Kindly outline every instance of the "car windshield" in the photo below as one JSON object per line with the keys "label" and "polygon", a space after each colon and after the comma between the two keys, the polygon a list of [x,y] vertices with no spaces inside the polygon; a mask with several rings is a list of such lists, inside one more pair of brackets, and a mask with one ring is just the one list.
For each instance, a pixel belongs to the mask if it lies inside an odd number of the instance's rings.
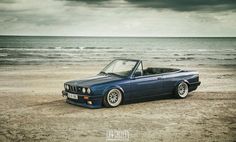
{"label": "car windshield", "polygon": [[116,60],[112,62],[105,67],[101,72],[102,73],[116,75],[120,76],[125,77],[129,76],[131,72],[132,72],[134,68],[137,63],[137,61],[127,60]]}

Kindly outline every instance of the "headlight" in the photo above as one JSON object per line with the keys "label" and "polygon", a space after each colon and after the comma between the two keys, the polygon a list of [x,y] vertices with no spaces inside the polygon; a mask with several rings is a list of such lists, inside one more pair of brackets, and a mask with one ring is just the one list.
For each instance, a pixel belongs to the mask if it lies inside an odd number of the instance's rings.
{"label": "headlight", "polygon": [[91,92],[90,88],[87,88],[87,93],[90,94]]}
{"label": "headlight", "polygon": [[69,90],[69,85],[66,84],[65,87],[66,90]]}
{"label": "headlight", "polygon": [[84,88],[82,88],[82,92],[85,93],[86,93],[86,89]]}

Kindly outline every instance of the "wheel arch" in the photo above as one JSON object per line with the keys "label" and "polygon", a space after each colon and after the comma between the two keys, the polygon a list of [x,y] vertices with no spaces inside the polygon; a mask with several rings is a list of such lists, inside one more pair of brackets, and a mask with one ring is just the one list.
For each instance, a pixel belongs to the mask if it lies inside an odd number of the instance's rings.
{"label": "wheel arch", "polygon": [[175,83],[175,87],[177,87],[181,82],[185,82],[188,86],[189,88],[190,84],[188,81],[189,80],[180,80]]}
{"label": "wheel arch", "polygon": [[122,105],[125,101],[124,91],[122,87],[118,85],[111,85],[113,86],[106,87],[103,92],[103,96],[106,96],[109,91],[113,89],[117,89],[121,92],[122,98]]}
{"label": "wheel arch", "polygon": [[180,80],[176,82],[174,86],[173,93],[175,92],[177,87],[181,82],[185,82],[188,86],[189,88],[190,86],[190,82],[189,84],[188,80]]}

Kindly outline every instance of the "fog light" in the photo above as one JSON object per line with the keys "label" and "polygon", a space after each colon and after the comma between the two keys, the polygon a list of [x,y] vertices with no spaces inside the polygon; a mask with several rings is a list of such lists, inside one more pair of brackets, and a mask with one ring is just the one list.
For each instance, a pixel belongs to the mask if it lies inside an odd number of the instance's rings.
{"label": "fog light", "polygon": [[92,105],[92,101],[87,101],[87,104]]}

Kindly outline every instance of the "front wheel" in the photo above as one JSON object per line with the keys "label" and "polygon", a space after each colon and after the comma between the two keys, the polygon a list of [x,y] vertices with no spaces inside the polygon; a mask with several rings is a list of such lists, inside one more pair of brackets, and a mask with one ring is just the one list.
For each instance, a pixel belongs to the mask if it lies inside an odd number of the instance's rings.
{"label": "front wheel", "polygon": [[176,88],[175,93],[175,94],[177,98],[182,98],[183,99],[184,97],[185,99],[188,94],[188,84],[185,82],[181,82],[181,84],[180,82]]}
{"label": "front wheel", "polygon": [[122,94],[120,90],[116,89],[111,89],[104,97],[104,98],[103,102],[106,107],[116,107],[120,105],[122,101]]}

